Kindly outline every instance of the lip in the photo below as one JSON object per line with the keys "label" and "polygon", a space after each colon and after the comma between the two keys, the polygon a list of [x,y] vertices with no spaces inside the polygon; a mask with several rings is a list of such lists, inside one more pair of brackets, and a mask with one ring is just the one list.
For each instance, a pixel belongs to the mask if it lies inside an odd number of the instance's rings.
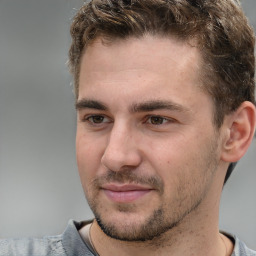
{"label": "lip", "polygon": [[111,201],[119,203],[126,203],[133,202],[143,197],[147,194],[151,192],[153,190],[152,188],[141,185],[135,184],[107,184],[103,186],[102,185],[102,189],[105,194]]}

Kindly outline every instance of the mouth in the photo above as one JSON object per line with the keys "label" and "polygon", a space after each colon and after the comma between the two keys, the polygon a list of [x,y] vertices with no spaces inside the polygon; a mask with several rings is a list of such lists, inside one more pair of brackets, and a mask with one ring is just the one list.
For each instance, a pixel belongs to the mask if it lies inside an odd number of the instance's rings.
{"label": "mouth", "polygon": [[137,184],[107,184],[102,186],[102,190],[109,200],[110,200],[117,203],[129,203],[138,200],[143,197],[149,193],[154,190],[152,188]]}

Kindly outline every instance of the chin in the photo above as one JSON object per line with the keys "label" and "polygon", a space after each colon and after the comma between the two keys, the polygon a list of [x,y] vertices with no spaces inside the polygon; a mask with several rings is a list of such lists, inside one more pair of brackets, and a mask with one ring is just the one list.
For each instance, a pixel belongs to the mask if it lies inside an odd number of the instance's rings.
{"label": "chin", "polygon": [[125,241],[136,242],[149,241],[153,239],[162,235],[162,234],[176,226],[178,222],[174,221],[166,222],[165,220],[163,210],[159,209],[154,211],[150,216],[146,218],[144,214],[144,219],[141,218],[141,215],[131,214],[123,214],[123,216],[116,216],[112,215],[110,220],[104,219],[100,217],[100,215],[95,214],[96,221],[103,232],[108,236],[114,239]]}

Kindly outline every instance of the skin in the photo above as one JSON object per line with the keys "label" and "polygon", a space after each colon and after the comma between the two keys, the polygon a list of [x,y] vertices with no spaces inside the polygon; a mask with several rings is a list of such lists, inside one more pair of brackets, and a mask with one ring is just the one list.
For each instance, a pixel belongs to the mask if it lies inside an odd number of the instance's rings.
{"label": "skin", "polygon": [[[86,50],[82,58],[77,105],[78,114],[76,143],[78,168],[83,188],[89,204],[98,221],[93,223],[91,233],[93,243],[100,255],[111,255],[115,252],[119,255],[169,255],[231,255],[233,244],[225,237],[221,237],[218,230],[218,214],[220,197],[229,158],[236,159],[235,153],[229,154],[230,139],[236,131],[231,129],[235,116],[233,115],[226,118],[222,127],[218,131],[213,123],[213,103],[210,97],[201,89],[200,76],[201,57],[197,48],[170,38],[147,36],[139,39],[131,38],[105,44],[100,38],[94,41]],[[253,136],[248,135],[247,145]],[[255,116],[255,111],[250,116]]]}

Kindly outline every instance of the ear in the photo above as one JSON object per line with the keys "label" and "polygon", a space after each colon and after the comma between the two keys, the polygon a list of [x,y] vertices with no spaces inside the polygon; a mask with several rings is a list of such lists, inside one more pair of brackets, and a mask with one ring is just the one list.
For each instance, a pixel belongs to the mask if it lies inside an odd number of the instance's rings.
{"label": "ear", "polygon": [[223,148],[221,156],[221,159],[226,162],[236,162],[245,154],[247,150],[250,145],[254,135],[256,122],[256,110],[254,104],[245,100],[236,111],[225,117],[224,124],[224,128],[226,136],[223,142]]}

